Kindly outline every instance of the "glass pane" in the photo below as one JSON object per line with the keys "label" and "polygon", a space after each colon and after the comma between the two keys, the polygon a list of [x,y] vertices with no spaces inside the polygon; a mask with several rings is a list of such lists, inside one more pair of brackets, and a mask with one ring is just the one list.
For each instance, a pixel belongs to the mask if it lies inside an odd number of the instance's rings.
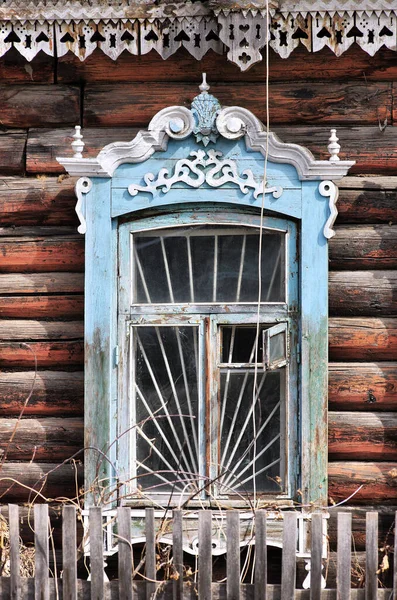
{"label": "glass pane", "polygon": [[269,350],[270,366],[272,363],[276,363],[286,358],[286,354],[285,333],[286,332],[282,331],[270,337],[270,346]]}
{"label": "glass pane", "polygon": [[285,452],[283,437],[284,424],[280,415],[284,415],[285,391],[285,369],[269,372],[260,372],[257,376],[257,390],[255,402],[253,396],[254,374],[253,370],[234,370],[222,369],[220,377],[221,419],[220,427],[221,437],[220,443],[221,449],[220,472],[225,474],[221,480],[221,493],[232,496],[234,491],[241,493],[253,491],[255,477],[257,493],[269,492],[280,493],[283,488],[282,458]]}
{"label": "glass pane", "polygon": [[135,360],[133,364],[133,375],[136,412],[137,434],[137,485],[146,490],[150,489],[153,493],[169,491],[192,493],[198,485],[198,345],[198,327],[159,326],[132,327]]}
{"label": "glass pane", "polygon": [[[151,234],[134,234],[134,271],[135,275],[134,302],[141,303],[201,303],[224,302],[256,302],[258,298],[258,264],[259,234],[254,230],[201,227]],[[261,302],[280,302],[285,300],[284,284],[285,280],[285,234],[265,230],[263,234],[261,266],[262,274]]]}
{"label": "glass pane", "polygon": [[259,328],[257,361],[255,361],[255,345],[257,330],[257,326],[225,326],[221,328],[221,338],[222,342],[221,353],[221,362],[230,364],[235,363],[256,363],[263,364],[263,333],[266,329],[262,327]]}

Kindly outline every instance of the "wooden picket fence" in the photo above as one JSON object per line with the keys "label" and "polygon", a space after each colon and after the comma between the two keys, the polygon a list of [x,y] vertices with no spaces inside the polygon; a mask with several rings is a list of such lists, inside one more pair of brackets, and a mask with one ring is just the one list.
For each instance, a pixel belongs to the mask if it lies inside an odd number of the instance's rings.
{"label": "wooden picket fence", "polygon": [[156,566],[156,537],[154,511],[147,508],[145,517],[146,535],[144,580],[132,580],[133,565],[131,540],[131,510],[125,507],[117,509],[118,567],[118,580],[104,581],[104,532],[101,508],[93,508],[89,510],[90,581],[77,578],[77,554],[76,509],[66,505],[63,510],[62,534],[62,569],[60,578],[50,576],[49,518],[47,505],[34,505],[35,565],[35,578],[23,578],[20,574],[19,517],[18,506],[9,505],[10,577],[0,576],[0,600],[195,600],[304,600],[397,600],[397,543],[394,547],[394,589],[378,589],[378,513],[372,512],[366,514],[366,562],[365,589],[351,589],[351,513],[338,513],[337,589],[321,589],[321,578],[323,562],[323,539],[322,516],[319,512],[312,515],[311,538],[311,584],[309,590],[296,590],[297,513],[288,511],[283,514],[283,541],[281,585],[267,585],[266,511],[258,510],[255,516],[255,566],[253,584],[241,583],[240,578],[241,553],[239,531],[239,515],[237,511],[228,511],[226,515],[226,583],[213,583],[212,536],[212,511],[201,510],[198,514],[198,572],[195,580],[187,581],[183,575],[183,516],[181,511],[174,509],[172,517],[172,551],[173,577],[168,581],[157,581]]}

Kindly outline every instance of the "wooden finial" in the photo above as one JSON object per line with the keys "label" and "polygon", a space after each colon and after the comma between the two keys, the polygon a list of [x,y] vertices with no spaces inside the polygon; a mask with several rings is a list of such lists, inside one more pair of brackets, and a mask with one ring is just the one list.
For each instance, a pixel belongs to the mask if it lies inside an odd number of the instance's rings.
{"label": "wooden finial", "polygon": [[74,140],[71,145],[74,152],[74,158],[82,158],[82,154],[85,144],[83,140],[83,137],[81,133],[81,126],[76,126],[75,129]]}
{"label": "wooden finial", "polygon": [[202,93],[206,93],[209,91],[210,87],[207,83],[206,77],[206,73],[202,73],[202,82],[199,88]]}
{"label": "wooden finial", "polygon": [[330,154],[329,162],[334,163],[340,161],[340,159],[338,155],[341,147],[338,143],[339,138],[336,135],[336,129],[331,129],[331,135],[329,139],[328,150]]}

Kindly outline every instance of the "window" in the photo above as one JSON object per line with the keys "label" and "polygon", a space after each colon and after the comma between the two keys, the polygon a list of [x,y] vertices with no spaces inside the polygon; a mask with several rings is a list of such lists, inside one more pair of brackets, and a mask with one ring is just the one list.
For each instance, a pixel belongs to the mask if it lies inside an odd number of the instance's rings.
{"label": "window", "polygon": [[[129,341],[125,348],[126,380],[129,410],[130,492],[147,500],[179,502],[186,499],[240,502],[248,495],[291,497],[296,489],[297,399],[297,364],[296,347],[298,287],[296,226],[294,222],[266,217],[260,234],[260,218],[251,214],[234,213],[236,224],[231,224],[223,213],[179,213],[179,227],[164,226],[167,216],[125,223],[120,227],[120,275],[125,293],[121,301],[121,332]],[[258,312],[259,280],[261,300]],[[260,237],[261,241],[261,260],[259,269]]]}

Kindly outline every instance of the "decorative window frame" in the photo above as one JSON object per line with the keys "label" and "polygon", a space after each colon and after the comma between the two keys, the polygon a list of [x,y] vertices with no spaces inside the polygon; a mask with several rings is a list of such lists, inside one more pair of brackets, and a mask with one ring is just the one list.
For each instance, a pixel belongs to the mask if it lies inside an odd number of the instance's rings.
{"label": "decorative window frame", "polygon": [[[187,193],[186,186],[191,187],[186,169],[182,169],[181,158],[191,167],[196,159],[203,163],[195,176],[202,178],[193,188],[205,190],[199,197],[201,202],[219,202],[219,181],[212,182],[208,166],[226,178],[234,191],[227,196],[227,204],[243,210],[247,207],[260,209],[264,194],[264,208],[269,215],[294,220],[299,224],[300,279],[299,284],[301,320],[298,345],[300,353],[300,504],[309,510],[314,506],[324,507],[327,503],[327,382],[328,360],[328,241],[334,234],[332,227],[337,214],[336,204],[338,191],[333,181],[344,177],[354,162],[338,160],[339,147],[334,130],[329,141],[330,160],[317,161],[308,150],[295,144],[283,143],[249,111],[240,107],[221,107],[216,99],[210,95],[204,78],[200,95],[194,99],[191,110],[181,106],[170,106],[156,114],[146,130],[140,131],[130,143],[116,142],[105,147],[96,158],[83,158],[84,143],[78,126],[73,144],[74,157],[57,158],[71,176],[81,176],[76,185],[77,203],[76,210],[80,220],[79,231],[86,236],[85,311],[85,483],[88,491],[87,506],[103,501],[104,481],[114,488],[106,495],[115,501],[120,483],[116,481],[117,463],[117,436],[118,398],[121,388],[117,375],[126,366],[122,364],[123,350],[117,337],[117,295],[120,285],[117,269],[118,219],[127,215],[136,220],[145,209],[154,210],[181,203],[197,203],[197,195]],[[210,150],[197,151],[200,142],[206,147],[212,141],[216,150],[232,148],[232,155],[222,157]],[[255,173],[244,169],[243,157],[258,159]],[[263,193],[263,166],[266,157],[269,176]],[[160,170],[162,155],[173,168]],[[175,182],[181,185],[170,196],[166,195]],[[117,171],[121,165],[131,165],[125,170]],[[236,155],[236,148],[240,148],[240,156]]]}

